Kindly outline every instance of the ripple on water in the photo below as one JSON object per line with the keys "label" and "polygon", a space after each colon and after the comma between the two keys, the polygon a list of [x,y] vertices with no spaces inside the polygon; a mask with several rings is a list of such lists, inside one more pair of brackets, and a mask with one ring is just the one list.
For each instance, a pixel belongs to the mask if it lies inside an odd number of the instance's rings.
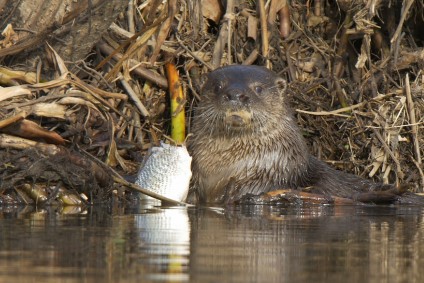
{"label": "ripple on water", "polygon": [[331,206],[291,207],[249,206],[228,208],[224,211],[207,209],[165,208],[144,205],[130,210],[92,207],[72,215],[64,215],[62,211],[52,209],[40,210],[30,209],[0,210],[0,282],[205,282],[362,282],[422,282],[422,267],[424,263],[424,248],[423,209],[418,207],[374,206],[355,206],[335,207]]}

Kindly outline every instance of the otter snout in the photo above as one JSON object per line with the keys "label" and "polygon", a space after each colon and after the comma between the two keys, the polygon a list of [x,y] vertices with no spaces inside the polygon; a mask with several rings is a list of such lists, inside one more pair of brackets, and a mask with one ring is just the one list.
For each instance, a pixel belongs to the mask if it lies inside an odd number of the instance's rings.
{"label": "otter snout", "polygon": [[252,114],[249,112],[244,110],[238,111],[232,111],[230,110],[225,113],[225,120],[226,125],[232,128],[243,128],[248,127],[251,123],[252,118]]}
{"label": "otter snout", "polygon": [[245,89],[239,88],[230,88],[226,89],[224,96],[225,95],[228,100],[236,103],[245,104],[249,103],[251,98],[249,93]]}

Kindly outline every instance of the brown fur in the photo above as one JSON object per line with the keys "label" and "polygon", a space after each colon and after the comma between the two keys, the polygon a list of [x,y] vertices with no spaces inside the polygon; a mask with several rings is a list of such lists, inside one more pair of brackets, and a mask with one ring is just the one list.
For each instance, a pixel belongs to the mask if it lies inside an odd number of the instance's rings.
{"label": "brown fur", "polygon": [[218,69],[210,73],[202,89],[202,99],[195,111],[192,129],[193,136],[189,141],[189,149],[192,155],[193,185],[190,194],[192,200],[204,203],[232,203],[246,194],[258,194],[278,189],[300,189],[311,187],[312,192],[355,199],[364,192],[388,190],[396,191],[393,195],[396,200],[398,191],[389,185],[376,184],[353,175],[337,171],[310,155],[303,137],[295,121],[291,110],[286,101],[286,82],[271,71],[262,67],[234,65]]}

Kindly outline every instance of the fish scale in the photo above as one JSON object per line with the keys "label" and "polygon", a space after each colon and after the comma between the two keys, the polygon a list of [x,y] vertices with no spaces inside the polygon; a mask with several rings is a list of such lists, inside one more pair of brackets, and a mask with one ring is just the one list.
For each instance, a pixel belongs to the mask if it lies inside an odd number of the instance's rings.
{"label": "fish scale", "polygon": [[145,164],[140,170],[137,177],[136,184],[145,189],[149,190],[166,197],[178,201],[184,201],[187,196],[191,174],[191,161],[192,159],[185,146],[177,146],[171,145],[161,142],[160,146],[151,148],[143,163]]}

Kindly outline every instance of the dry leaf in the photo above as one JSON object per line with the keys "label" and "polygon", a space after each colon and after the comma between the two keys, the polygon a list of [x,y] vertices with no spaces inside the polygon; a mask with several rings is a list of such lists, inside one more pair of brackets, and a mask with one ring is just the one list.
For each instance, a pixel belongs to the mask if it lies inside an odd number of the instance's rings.
{"label": "dry leaf", "polygon": [[4,39],[0,41],[0,47],[5,48],[12,46],[18,41],[18,35],[15,33],[11,24],[8,24],[4,30],[3,29],[2,35],[4,38]]}
{"label": "dry leaf", "polygon": [[11,86],[13,87],[0,88],[0,101],[6,100],[13,97],[25,95],[30,95],[31,93],[31,92],[27,87],[23,86]]}
{"label": "dry leaf", "polygon": [[202,0],[201,3],[202,11],[202,15],[206,18],[218,24],[222,16],[223,11],[223,7],[221,5],[219,0]]}

